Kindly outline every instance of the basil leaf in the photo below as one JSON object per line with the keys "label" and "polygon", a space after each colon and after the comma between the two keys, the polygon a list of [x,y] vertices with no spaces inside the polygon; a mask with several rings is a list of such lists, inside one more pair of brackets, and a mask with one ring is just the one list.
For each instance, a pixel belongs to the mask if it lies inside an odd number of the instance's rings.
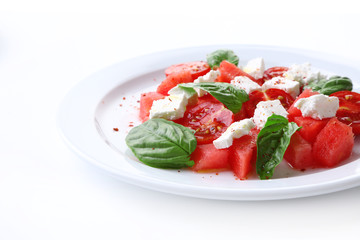
{"label": "basil leaf", "polygon": [[207,55],[207,62],[212,69],[215,67],[219,67],[220,63],[225,60],[236,65],[237,66],[239,62],[239,58],[238,57],[232,50],[220,49],[219,49]]}
{"label": "basil leaf", "polygon": [[236,88],[232,84],[220,82],[204,82],[202,83],[188,83],[177,85],[183,88],[198,88],[204,90],[210,94],[223,104],[230,110],[234,113],[238,113],[241,109],[243,103],[249,100],[248,94],[244,90]]}
{"label": "basil leaf", "polygon": [[304,86],[305,88],[309,88],[313,90],[313,91],[317,91],[321,90],[322,86],[324,85],[327,80],[328,79],[322,79],[317,82],[316,81],[314,82],[309,83],[308,85]]}
{"label": "basil leaf", "polygon": [[125,141],[136,157],[143,163],[152,167],[161,168],[168,168],[177,169],[185,167],[190,167],[194,165],[194,161],[190,160],[190,154],[196,149],[197,142],[193,132],[188,128],[170,121],[163,119],[151,119],[132,129],[126,137]]}
{"label": "basil leaf", "polygon": [[275,167],[282,161],[283,157],[288,146],[290,142],[291,136],[300,128],[293,122],[289,123],[287,119],[282,116],[274,114],[268,118],[266,123],[263,129],[259,132],[257,140],[257,154],[256,169],[257,173],[261,179],[268,179],[272,177],[274,172]]}
{"label": "basil leaf", "polygon": [[332,94],[332,93],[340,91],[347,90],[351,91],[353,87],[352,81],[347,77],[333,76],[328,79],[324,79],[319,81],[319,82],[308,84],[308,89],[310,87],[313,91],[317,91],[323,94],[328,95]]}

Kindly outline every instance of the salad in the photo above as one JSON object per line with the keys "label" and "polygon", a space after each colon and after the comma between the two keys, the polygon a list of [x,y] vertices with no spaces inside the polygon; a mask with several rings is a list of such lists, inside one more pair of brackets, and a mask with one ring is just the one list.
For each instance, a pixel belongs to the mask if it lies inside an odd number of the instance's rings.
{"label": "salad", "polygon": [[154,92],[141,93],[139,117],[143,123],[131,129],[126,138],[127,145],[138,159],[146,165],[157,168],[174,169],[188,168],[196,172],[232,171],[238,179],[244,180],[256,173],[260,179],[270,179],[280,162],[285,161],[293,168],[300,171],[316,168],[332,168],[349,158],[353,149],[355,136],[360,134],[360,94],[352,91],[352,82],[349,78],[340,76],[328,76],[312,70],[310,63],[265,68],[264,58],[253,58],[243,67],[239,66],[239,58],[232,50],[220,49],[207,55],[206,60],[182,63],[170,66],[165,71],[165,78]]}

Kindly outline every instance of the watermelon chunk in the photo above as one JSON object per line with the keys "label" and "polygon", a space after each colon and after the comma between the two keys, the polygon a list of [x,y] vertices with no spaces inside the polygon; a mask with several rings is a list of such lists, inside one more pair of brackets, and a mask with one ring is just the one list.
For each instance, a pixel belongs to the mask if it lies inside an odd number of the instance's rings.
{"label": "watermelon chunk", "polygon": [[175,72],[167,76],[166,79],[164,79],[158,87],[157,90],[157,92],[162,94],[167,95],[169,90],[181,83],[186,83],[193,82],[193,79],[190,71],[182,71],[178,72]]}
{"label": "watermelon chunk", "polygon": [[329,119],[316,120],[308,117],[294,117],[294,121],[297,125],[302,127],[299,131],[299,132],[302,137],[303,138],[310,143],[313,143],[319,133],[325,126],[329,120]]}
{"label": "watermelon chunk", "polygon": [[195,163],[193,167],[191,167],[192,170],[198,172],[204,172],[219,171],[224,170],[229,168],[228,160],[229,156],[229,149],[216,149],[214,145],[211,142],[210,144],[206,144],[198,145],[194,152],[191,154],[190,159],[194,161]]}
{"label": "watermelon chunk", "polygon": [[141,94],[140,101],[140,107],[139,116],[142,122],[145,122],[147,119],[148,121],[149,113],[153,103],[153,101],[157,100],[162,99],[166,96],[162,94],[155,92],[147,92],[149,93],[145,93]]}
{"label": "watermelon chunk", "polygon": [[284,158],[294,169],[303,170],[316,167],[316,163],[313,157],[312,150],[312,145],[303,138],[299,132],[295,132],[291,138],[290,144],[289,145],[284,155]]}
{"label": "watermelon chunk", "polygon": [[234,114],[234,121],[239,121],[244,119],[248,117],[247,116],[246,110],[243,106],[240,111],[238,113]]}
{"label": "watermelon chunk", "polygon": [[350,157],[354,144],[354,135],[352,131],[351,127],[341,122],[336,118],[332,118],[321,131],[318,135],[313,145],[313,156],[322,166],[327,167],[333,167],[337,165],[342,161]]}
{"label": "watermelon chunk", "polygon": [[193,62],[188,62],[179,64],[175,64],[169,67],[165,70],[165,75],[167,76],[175,72],[190,71],[193,80],[197,79],[199,77],[204,75],[210,71],[211,69],[207,62],[201,61],[191,61]]}
{"label": "watermelon chunk", "polygon": [[253,167],[252,165],[255,163],[257,154],[256,141],[259,130],[253,129],[249,135],[245,135],[238,139],[234,139],[233,144],[230,148],[231,150],[231,156],[229,159],[229,163],[233,172],[234,172],[235,176],[242,180],[246,180]]}
{"label": "watermelon chunk", "polygon": [[230,83],[230,81],[234,79],[237,76],[245,76],[256,82],[260,85],[262,85],[262,80],[257,80],[250,75],[243,71],[235,65],[227,61],[222,61],[218,69],[220,71],[220,75],[217,80],[219,82],[226,82]]}

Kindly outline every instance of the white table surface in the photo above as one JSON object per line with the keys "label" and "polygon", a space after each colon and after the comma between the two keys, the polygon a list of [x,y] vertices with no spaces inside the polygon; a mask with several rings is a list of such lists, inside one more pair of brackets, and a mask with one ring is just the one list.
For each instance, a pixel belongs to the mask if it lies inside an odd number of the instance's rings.
{"label": "white table surface", "polygon": [[359,30],[360,14],[354,1],[341,1],[341,6],[331,1],[297,1],[289,5],[290,1],[255,1],[251,3],[236,1],[186,1],[181,2],[161,1],[150,1],[116,2],[105,1],[101,4],[87,1],[14,1],[0,4],[0,108],[2,113],[0,128],[0,239],[228,239],[358,239],[360,220],[360,187],[325,195],[298,199],[271,201],[218,201],[177,196],[148,190],[121,182],[81,160],[67,148],[57,132],[55,119],[58,105],[65,94],[76,83],[91,74],[109,65],[128,58],[157,51],[183,47],[228,43],[273,45],[311,49],[340,55],[360,64]]}

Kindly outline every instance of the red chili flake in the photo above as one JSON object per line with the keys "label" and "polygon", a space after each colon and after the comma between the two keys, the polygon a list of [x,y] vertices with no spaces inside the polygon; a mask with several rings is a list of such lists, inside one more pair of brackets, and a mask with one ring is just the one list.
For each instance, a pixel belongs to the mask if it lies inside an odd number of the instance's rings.
{"label": "red chili flake", "polygon": [[123,97],[123,100],[126,100],[126,97]]}
{"label": "red chili flake", "polygon": [[152,150],[155,150],[155,148],[152,148]]}
{"label": "red chili flake", "polygon": [[113,128],[113,130],[117,132],[118,131],[120,130],[117,128]]}
{"label": "red chili flake", "polygon": [[216,174],[217,175],[219,175],[218,171]]}
{"label": "red chili flake", "polygon": [[129,124],[129,127],[134,127],[134,125],[133,124]]}
{"label": "red chili flake", "polygon": [[140,100],[137,100],[137,103],[140,103]]}
{"label": "red chili flake", "polygon": [[118,105],[121,107],[124,105],[120,104]]}

